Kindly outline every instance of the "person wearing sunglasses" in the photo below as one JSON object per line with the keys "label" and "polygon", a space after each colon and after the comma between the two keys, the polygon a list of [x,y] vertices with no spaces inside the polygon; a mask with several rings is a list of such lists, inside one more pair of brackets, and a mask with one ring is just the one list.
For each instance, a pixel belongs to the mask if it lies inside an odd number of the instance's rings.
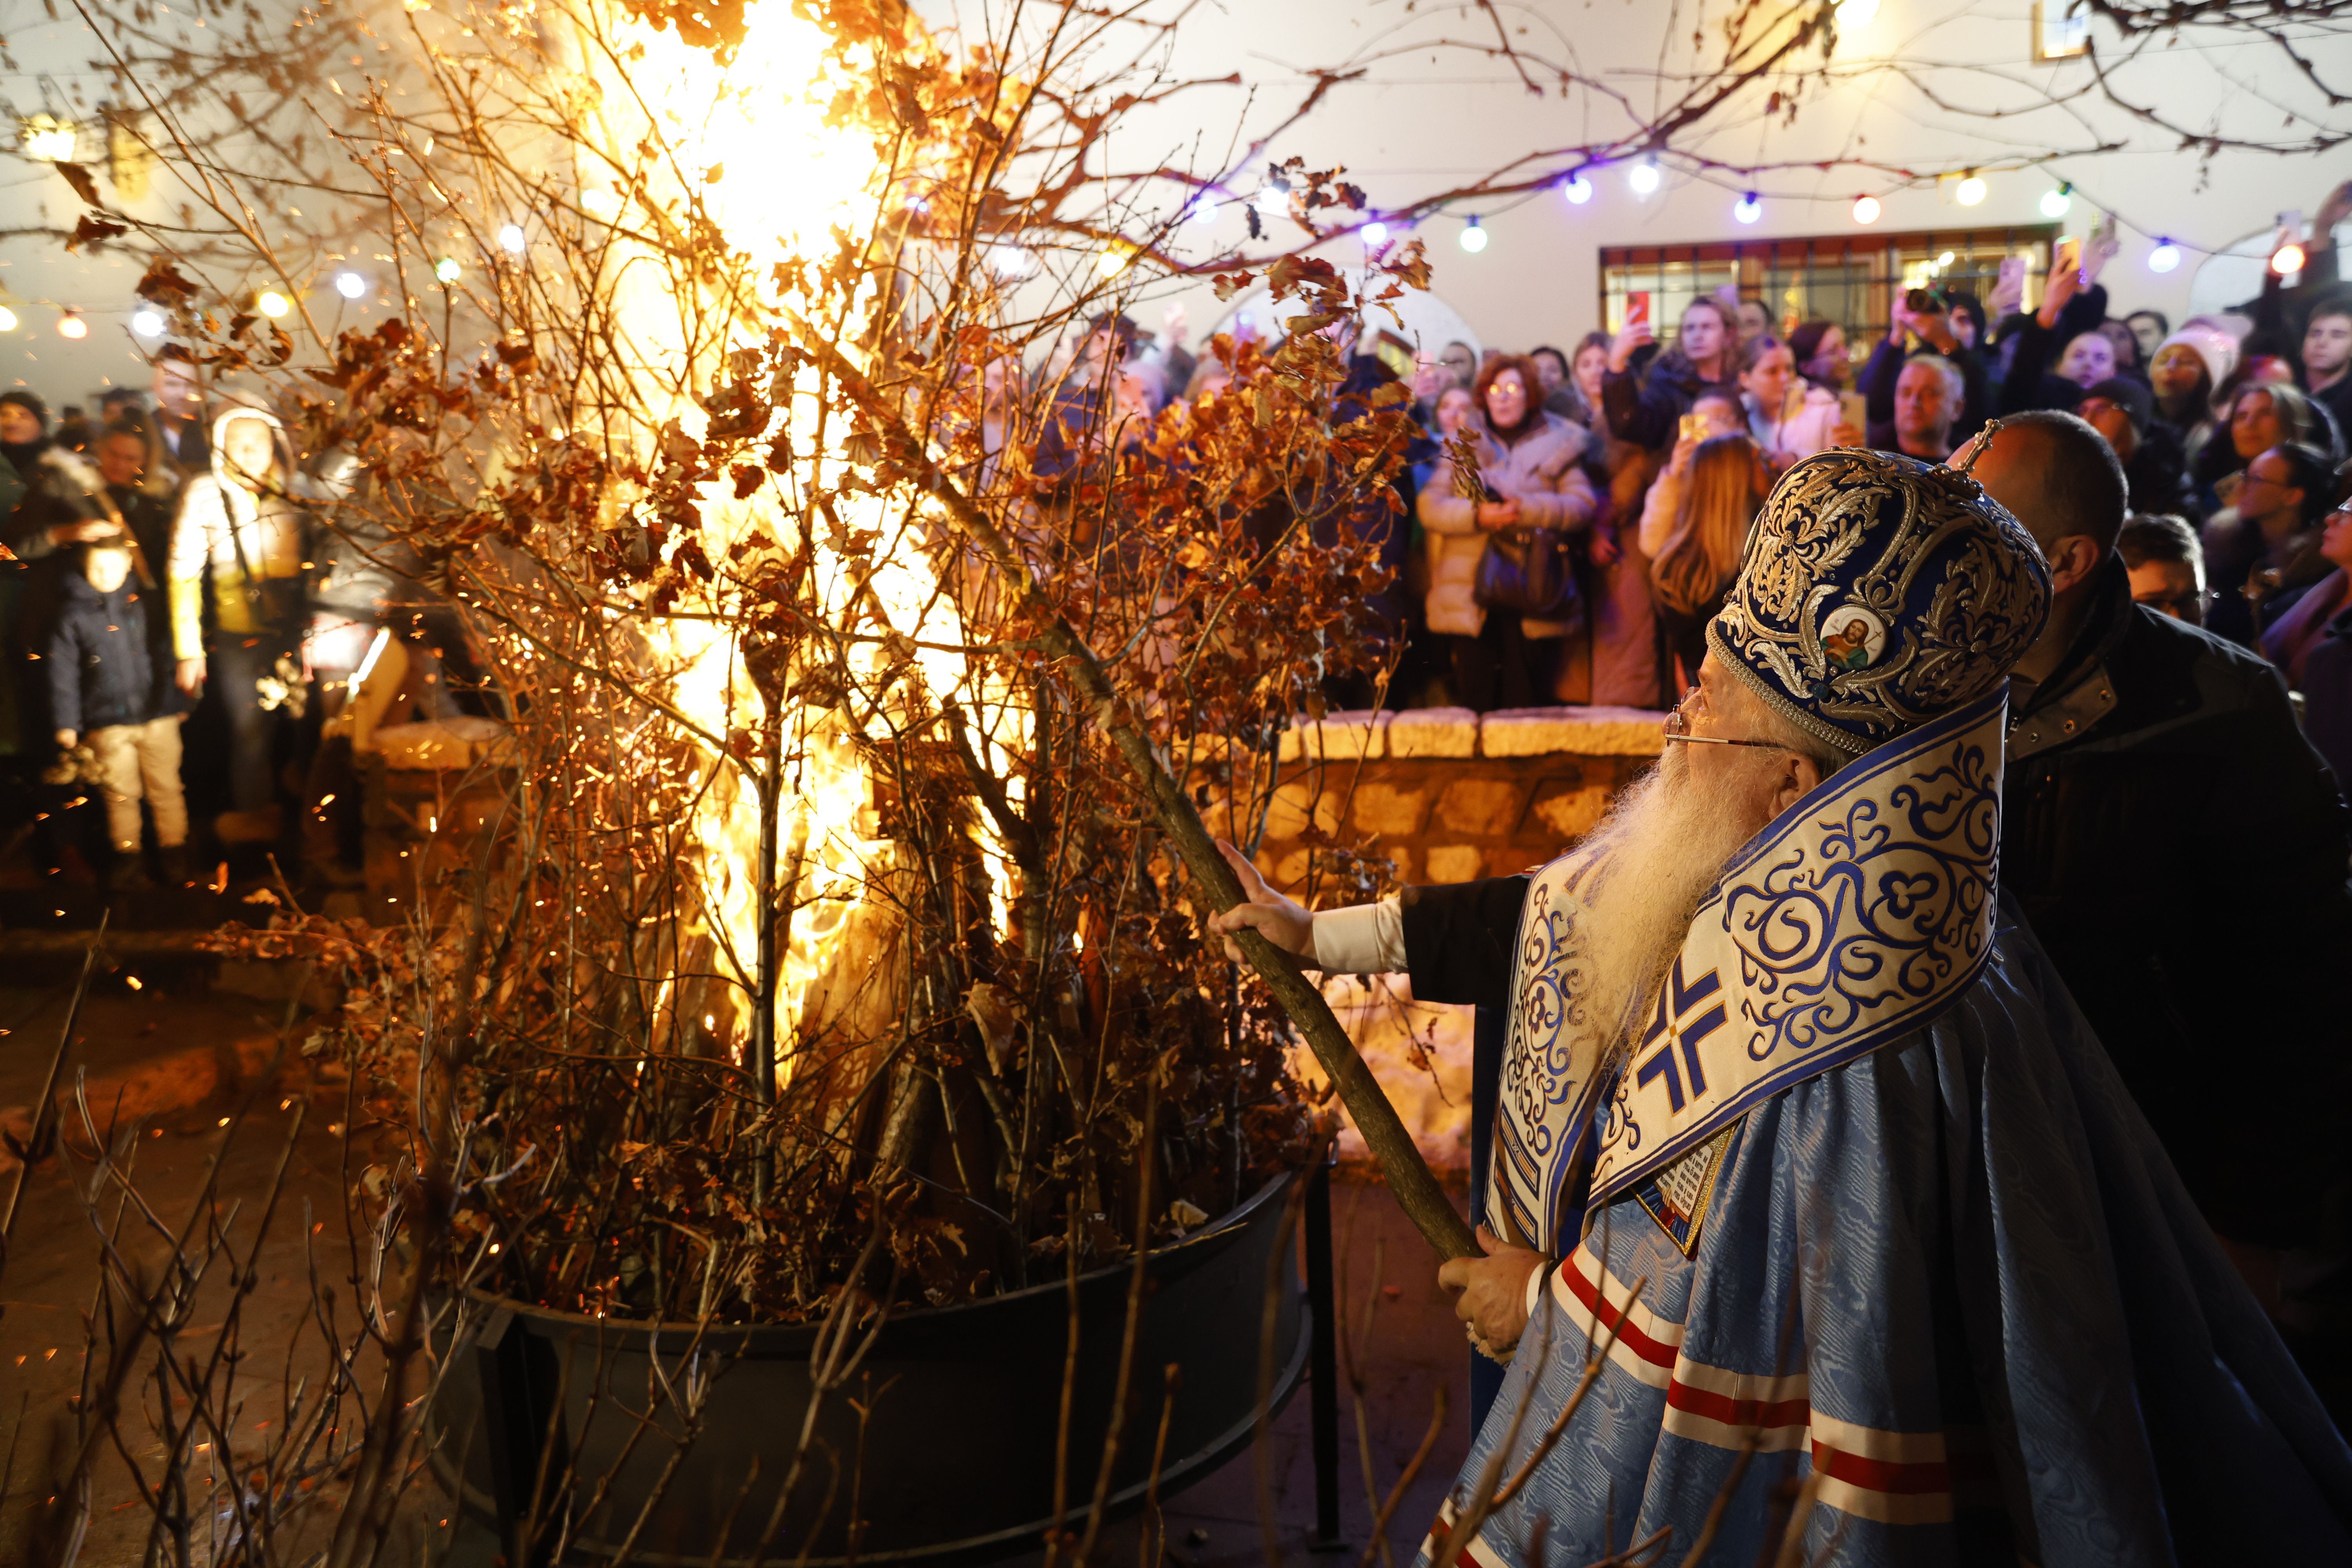
{"label": "person wearing sunglasses", "polygon": [[[1503,1568],[1619,1559],[1643,1541],[1711,1539],[1723,1562],[1769,1559],[1782,1538],[1853,1541],[1850,1561],[2202,1562],[2352,1552],[2352,1456],[2208,1231],[2033,934],[2002,894],[2002,764],[2011,669],[2041,638],[2053,600],[2049,551],[1967,473],[1874,450],[1832,449],[1793,465],[1759,515],[1690,692],[1665,724],[1660,762],[1584,840],[1529,876],[1409,890],[1371,906],[1306,911],[1227,850],[1247,900],[1208,922],[1226,938],[1247,927],[1325,973],[1405,972],[1417,1000],[1472,1004],[1507,1020],[1476,1202],[1484,1254],[1439,1268],[1474,1347],[1509,1363],[1423,1550],[1429,1561]],[[2007,1478],[1976,1496],[1960,1475]]]}

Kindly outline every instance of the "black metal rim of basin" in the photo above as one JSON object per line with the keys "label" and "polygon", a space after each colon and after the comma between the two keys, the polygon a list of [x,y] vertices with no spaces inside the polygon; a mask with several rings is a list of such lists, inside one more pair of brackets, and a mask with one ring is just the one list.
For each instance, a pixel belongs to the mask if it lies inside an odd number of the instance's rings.
{"label": "black metal rim of basin", "polygon": [[[641,1320],[600,1317],[543,1307],[469,1288],[466,1294],[482,1308],[503,1308],[530,1320],[596,1332],[614,1347],[635,1349],[674,1344],[682,1338],[690,1342],[698,1332],[704,1345],[721,1344],[771,1351],[770,1339],[813,1338],[820,1325],[812,1321],[773,1324],[714,1323],[707,1327],[691,1321],[648,1323]],[[1254,1217],[1259,1208],[1282,1200],[1290,1184],[1307,1173],[1302,1171],[1277,1174],[1234,1208],[1178,1240],[1151,1249],[1150,1259],[1169,1258],[1215,1241]],[[891,1311],[889,1321],[899,1322],[919,1319],[929,1324],[952,1320],[956,1315],[978,1313],[1042,1295],[1066,1292],[1070,1282],[1066,1279],[950,1305]],[[1133,1270],[1131,1257],[1079,1276],[1081,1286]]]}
{"label": "black metal rim of basin", "polygon": [[[478,1305],[503,1309],[556,1330],[587,1330],[610,1350],[677,1345],[700,1334],[704,1348],[773,1354],[796,1339],[805,1345],[818,1331],[818,1323],[700,1325],[690,1322],[652,1324],[548,1309],[476,1290],[467,1292]],[[1248,1446],[1262,1421],[1269,1423],[1286,1407],[1304,1379],[1312,1348],[1313,1323],[1301,1317],[1291,1355],[1276,1372],[1265,1410],[1253,1409],[1203,1447],[1167,1459],[1157,1479],[1157,1494],[1164,1500],[1207,1477]],[[860,1551],[855,1555],[782,1559],[810,1568],[845,1568],[850,1563],[946,1564],[986,1561],[1034,1548],[1055,1521],[1049,1516],[1022,1524],[914,1549]],[[1260,1209],[1282,1204],[1306,1172],[1277,1174],[1234,1208],[1186,1237],[1152,1250],[1149,1258],[1159,1260],[1216,1242],[1258,1217]],[[436,1479],[465,1511],[482,1523],[497,1520],[496,1500],[465,1476],[464,1465],[442,1441],[429,1443],[426,1461]],[[1066,1279],[997,1296],[891,1315],[893,1322],[921,1320],[929,1326],[1041,1295],[1066,1293],[1071,1282]],[[637,1549],[626,1561],[650,1568],[748,1568],[751,1559]],[[1154,1489],[1149,1479],[1113,1491],[1104,1501],[1105,1521],[1118,1520],[1139,1509]],[[613,1561],[619,1543],[575,1535],[566,1542],[564,1561]],[[1133,1273],[1132,1257],[1078,1277],[1081,1286]],[[1086,1521],[1092,1500],[1075,1499],[1063,1525]]]}

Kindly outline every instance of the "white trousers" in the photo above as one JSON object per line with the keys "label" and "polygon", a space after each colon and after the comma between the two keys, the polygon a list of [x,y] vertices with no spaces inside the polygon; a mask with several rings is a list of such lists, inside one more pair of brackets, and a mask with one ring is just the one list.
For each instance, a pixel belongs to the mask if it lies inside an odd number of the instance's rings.
{"label": "white trousers", "polygon": [[157,841],[164,848],[184,844],[189,824],[180,775],[182,753],[179,719],[166,717],[142,724],[102,727],[91,732],[89,739],[102,771],[101,790],[105,804],[110,841],[117,852],[136,853],[141,842],[141,802],[143,797],[153,815]]}

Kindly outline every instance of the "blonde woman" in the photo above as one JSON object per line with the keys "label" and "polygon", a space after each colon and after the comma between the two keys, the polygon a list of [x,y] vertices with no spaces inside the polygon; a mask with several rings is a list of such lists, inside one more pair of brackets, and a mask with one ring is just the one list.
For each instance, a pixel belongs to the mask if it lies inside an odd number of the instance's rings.
{"label": "blonde woman", "polygon": [[1654,593],[1669,647],[1681,665],[1680,684],[1696,685],[1697,669],[1706,654],[1705,627],[1722,605],[1727,590],[1738,573],[1749,528],[1770,489],[1774,479],[1757,444],[1745,435],[1732,434],[1709,437],[1696,447],[1668,536],[1657,542],[1652,563]]}

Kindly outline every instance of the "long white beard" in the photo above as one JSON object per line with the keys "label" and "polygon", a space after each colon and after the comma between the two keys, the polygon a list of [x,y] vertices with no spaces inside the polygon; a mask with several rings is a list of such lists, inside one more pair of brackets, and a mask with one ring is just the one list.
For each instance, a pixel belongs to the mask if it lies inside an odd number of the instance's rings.
{"label": "long white beard", "polygon": [[1696,780],[1687,766],[1688,747],[1670,743],[1658,766],[1622,794],[1590,841],[1601,851],[1599,873],[1583,899],[1590,915],[1583,927],[1592,1017],[1606,1053],[1614,1055],[1653,997],[1685,940],[1693,915],[1729,858],[1764,825],[1730,777],[1707,785]]}

